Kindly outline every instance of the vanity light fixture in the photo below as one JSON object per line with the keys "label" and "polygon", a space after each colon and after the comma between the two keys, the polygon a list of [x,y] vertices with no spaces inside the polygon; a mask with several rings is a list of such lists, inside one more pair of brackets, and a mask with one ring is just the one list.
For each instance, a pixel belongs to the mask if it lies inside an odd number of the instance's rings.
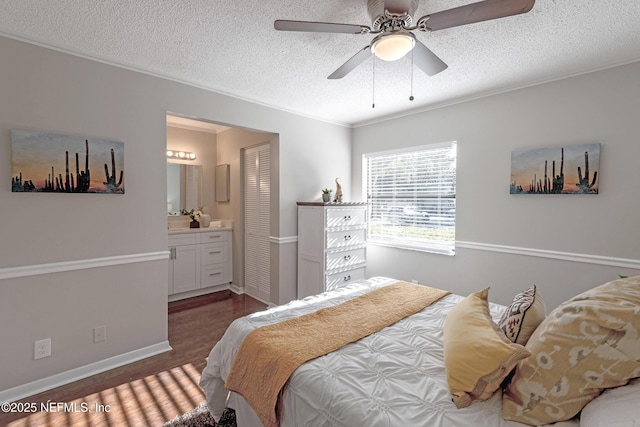
{"label": "vanity light fixture", "polygon": [[167,153],[167,158],[171,159],[184,160],[194,160],[196,159],[196,155],[195,153],[183,151],[167,150],[166,155]]}

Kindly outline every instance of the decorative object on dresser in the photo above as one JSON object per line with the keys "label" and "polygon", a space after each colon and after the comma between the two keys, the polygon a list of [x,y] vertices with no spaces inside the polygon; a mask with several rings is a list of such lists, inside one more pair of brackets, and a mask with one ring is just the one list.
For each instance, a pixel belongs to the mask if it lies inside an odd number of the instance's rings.
{"label": "decorative object on dresser", "polygon": [[332,190],[328,188],[326,188],[322,190],[322,201],[326,203],[331,201],[331,194]]}
{"label": "decorative object on dresser", "polygon": [[316,202],[298,202],[298,274],[297,295],[298,299],[340,287],[354,280],[365,279],[366,255],[367,203],[353,202],[339,204]]}
{"label": "decorative object on dresser", "polygon": [[168,292],[170,301],[177,300],[228,289],[232,280],[232,231],[228,229],[209,231],[202,229],[180,232],[169,235],[169,248],[170,252]]}
{"label": "decorative object on dresser", "polygon": [[336,202],[341,203],[343,200],[343,195],[342,186],[340,178],[336,178],[335,183],[336,181],[336,192],[335,197],[333,201]]}

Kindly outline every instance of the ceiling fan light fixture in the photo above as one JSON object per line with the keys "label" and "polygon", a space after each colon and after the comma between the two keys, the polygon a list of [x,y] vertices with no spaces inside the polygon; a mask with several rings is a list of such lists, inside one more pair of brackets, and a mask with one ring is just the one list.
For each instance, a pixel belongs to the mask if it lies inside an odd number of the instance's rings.
{"label": "ceiling fan light fixture", "polygon": [[395,61],[403,57],[415,47],[415,37],[410,33],[405,31],[388,34],[382,34],[375,38],[372,43],[371,46],[372,53],[381,60],[390,61]]}

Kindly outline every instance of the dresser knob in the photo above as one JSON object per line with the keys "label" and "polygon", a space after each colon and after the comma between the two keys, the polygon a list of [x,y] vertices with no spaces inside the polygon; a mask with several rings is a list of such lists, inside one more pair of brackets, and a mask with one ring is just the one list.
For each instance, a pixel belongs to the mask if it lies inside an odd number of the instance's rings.
{"label": "dresser knob", "polygon": [[349,275],[343,278],[345,282],[346,281],[350,281],[351,280],[351,276]]}

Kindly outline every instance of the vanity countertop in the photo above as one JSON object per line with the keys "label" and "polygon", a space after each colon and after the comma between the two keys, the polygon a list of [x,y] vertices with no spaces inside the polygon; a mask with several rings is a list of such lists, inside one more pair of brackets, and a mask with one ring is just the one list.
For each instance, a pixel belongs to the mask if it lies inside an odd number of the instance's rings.
{"label": "vanity countertop", "polygon": [[169,229],[168,232],[169,235],[179,234],[192,233],[210,232],[219,231],[230,231],[233,229],[230,227],[210,227],[206,228],[181,228]]}
{"label": "vanity countertop", "polygon": [[219,231],[233,231],[233,221],[226,219],[215,219],[211,220],[210,227],[201,228],[189,228],[190,220],[189,216],[168,216],[168,235],[191,233],[197,233]]}

